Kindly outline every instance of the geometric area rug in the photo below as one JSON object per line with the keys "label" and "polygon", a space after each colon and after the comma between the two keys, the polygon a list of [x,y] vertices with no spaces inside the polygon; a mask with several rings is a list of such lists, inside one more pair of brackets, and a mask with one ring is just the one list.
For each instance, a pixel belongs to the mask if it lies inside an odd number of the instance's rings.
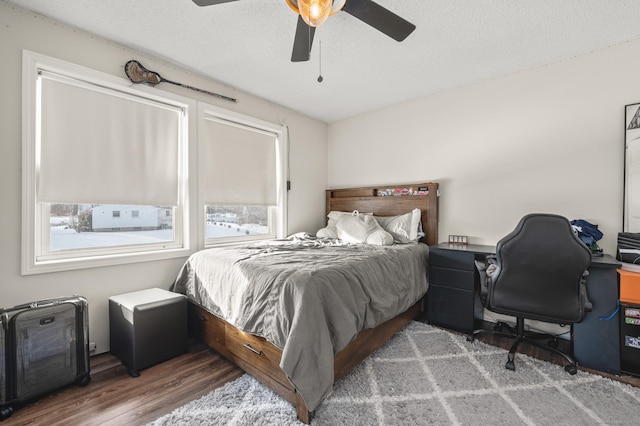
{"label": "geometric area rug", "polygon": [[[311,425],[617,425],[640,424],[640,389],[596,375],[580,371],[572,376],[561,366],[538,360],[519,353],[515,357],[516,372],[504,368],[507,351],[478,341],[467,342],[465,337],[419,322],[414,321],[334,386],[334,391],[316,410]],[[151,425],[299,425],[293,406],[246,374],[237,379],[155,421]]]}

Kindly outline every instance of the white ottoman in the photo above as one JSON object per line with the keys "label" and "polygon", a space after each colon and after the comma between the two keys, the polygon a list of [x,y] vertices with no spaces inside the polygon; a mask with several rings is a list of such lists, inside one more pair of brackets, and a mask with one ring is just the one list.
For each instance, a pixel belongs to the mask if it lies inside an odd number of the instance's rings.
{"label": "white ottoman", "polygon": [[118,357],[128,369],[131,377],[138,377],[140,370],[184,353],[188,351],[187,332],[187,299],[184,295],[157,288],[148,289],[109,297],[110,352]]}

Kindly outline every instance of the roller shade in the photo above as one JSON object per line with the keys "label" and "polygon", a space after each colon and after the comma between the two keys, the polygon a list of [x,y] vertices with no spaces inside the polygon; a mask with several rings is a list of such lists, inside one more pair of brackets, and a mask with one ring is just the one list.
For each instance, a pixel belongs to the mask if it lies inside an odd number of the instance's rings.
{"label": "roller shade", "polygon": [[206,205],[277,205],[276,147],[277,134],[210,116],[205,116],[203,123],[202,140],[202,152],[204,156],[204,195]]}
{"label": "roller shade", "polygon": [[39,78],[40,127],[37,190],[38,201],[62,203],[123,204],[169,206],[177,206],[178,192],[179,152],[182,111],[180,107],[41,71]]}

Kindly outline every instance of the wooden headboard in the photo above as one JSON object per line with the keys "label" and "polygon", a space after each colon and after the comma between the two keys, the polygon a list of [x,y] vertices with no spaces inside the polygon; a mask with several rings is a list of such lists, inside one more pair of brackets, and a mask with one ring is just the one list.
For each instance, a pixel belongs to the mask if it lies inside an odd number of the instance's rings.
{"label": "wooden headboard", "polygon": [[[383,185],[372,187],[330,189],[326,191],[326,215],[331,211],[350,211],[357,210],[362,213],[372,213],[377,216],[394,216],[407,213],[416,208],[421,209],[422,225],[425,236],[421,241],[431,246],[438,244],[438,183],[424,183],[397,185]],[[413,195],[417,191],[421,195]]]}

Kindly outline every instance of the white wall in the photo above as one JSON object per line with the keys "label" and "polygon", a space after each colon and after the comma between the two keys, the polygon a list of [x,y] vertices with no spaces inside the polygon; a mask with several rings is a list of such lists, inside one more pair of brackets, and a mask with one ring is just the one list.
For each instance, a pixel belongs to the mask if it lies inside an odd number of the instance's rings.
{"label": "white wall", "polygon": [[327,186],[327,124],[300,115],[282,107],[204,78],[128,48],[95,37],[0,2],[0,85],[0,196],[0,307],[8,307],[45,298],[75,294],[83,295],[89,299],[91,341],[97,342],[99,352],[108,351],[108,296],[153,287],[169,288],[185,258],[29,276],[20,276],[21,218],[21,70],[22,50],[26,49],[125,78],[123,66],[129,59],[138,59],[147,67],[175,81],[238,98],[239,102],[234,104],[192,91],[170,85],[158,86],[158,90],[166,90],[275,123],[288,125],[290,132],[290,177],[293,189],[289,192],[289,233],[316,230],[324,224],[324,192]]}
{"label": "white wall", "polygon": [[343,187],[433,181],[441,183],[439,239],[444,242],[449,234],[469,235],[472,243],[493,244],[513,229],[520,218],[530,212],[554,212],[572,219],[582,218],[598,225],[605,237],[598,244],[608,253],[614,254],[617,232],[622,229],[623,184],[624,105],[640,102],[640,86],[638,80],[640,41],[634,41],[553,64],[405,103],[329,125],[329,187]]}

